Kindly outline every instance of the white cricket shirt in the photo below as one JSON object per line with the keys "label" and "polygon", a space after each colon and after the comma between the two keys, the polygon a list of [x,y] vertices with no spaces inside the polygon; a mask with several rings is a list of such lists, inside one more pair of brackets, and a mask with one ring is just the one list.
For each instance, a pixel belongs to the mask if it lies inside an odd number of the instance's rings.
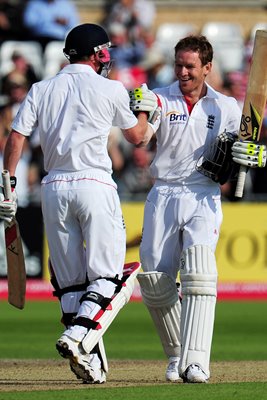
{"label": "white cricket shirt", "polygon": [[158,94],[162,103],[162,110],[161,115],[156,122],[154,126],[154,131],[156,131],[157,143],[157,151],[151,166],[151,172],[154,178],[167,182],[185,185],[200,184],[210,185],[215,184],[207,177],[196,171],[195,167],[197,161],[205,149],[207,149],[217,136],[225,130],[233,133],[237,133],[239,129],[241,117],[241,111],[236,100],[232,97],[228,97],[216,91],[207,84],[207,95],[199,100],[195,105],[190,115],[184,98],[179,88],[178,81],[167,87],[156,89],[153,91]]}
{"label": "white cricket shirt", "polygon": [[13,129],[26,136],[30,136],[34,131],[38,130],[40,141],[44,156],[44,167],[46,171],[64,171],[73,172],[91,169],[100,169],[112,174],[112,164],[107,151],[108,136],[112,126],[117,126],[123,129],[129,129],[137,124],[137,119],[129,108],[129,99],[128,92],[120,82],[107,79],[99,75],[89,65],[71,64],[66,66],[53,78],[35,83],[30,90],[12,124]]}

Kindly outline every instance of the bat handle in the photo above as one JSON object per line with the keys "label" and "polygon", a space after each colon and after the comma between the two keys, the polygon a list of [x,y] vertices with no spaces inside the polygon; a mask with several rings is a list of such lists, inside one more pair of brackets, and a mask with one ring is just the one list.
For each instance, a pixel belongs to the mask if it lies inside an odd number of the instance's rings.
{"label": "bat handle", "polygon": [[10,200],[12,199],[12,195],[10,179],[10,175],[8,170],[3,170],[2,172],[3,188],[4,186],[5,198],[6,200]]}
{"label": "bat handle", "polygon": [[241,165],[239,171],[237,183],[236,187],[235,196],[236,197],[242,198],[243,194],[243,191],[245,183],[246,175],[247,171],[247,167]]}

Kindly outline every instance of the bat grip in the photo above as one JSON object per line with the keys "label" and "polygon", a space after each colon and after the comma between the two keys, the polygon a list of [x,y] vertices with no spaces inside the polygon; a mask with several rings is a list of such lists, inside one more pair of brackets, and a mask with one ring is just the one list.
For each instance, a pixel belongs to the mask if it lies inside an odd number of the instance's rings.
{"label": "bat grip", "polygon": [[245,183],[246,175],[248,168],[242,165],[241,164],[239,171],[237,183],[236,187],[235,196],[236,197],[242,198],[243,194],[244,187]]}
{"label": "bat grip", "polygon": [[10,175],[8,170],[3,170],[2,172],[3,188],[4,186],[5,199],[7,200],[11,200],[12,198],[11,184],[10,179]]}

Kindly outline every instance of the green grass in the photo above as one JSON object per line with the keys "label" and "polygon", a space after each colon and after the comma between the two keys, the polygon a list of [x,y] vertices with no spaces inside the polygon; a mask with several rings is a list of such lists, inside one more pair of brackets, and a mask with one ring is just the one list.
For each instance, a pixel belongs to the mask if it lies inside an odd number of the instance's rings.
{"label": "green grass", "polygon": [[[39,400],[43,399],[48,400],[63,399],[72,400],[122,400],[146,399],[163,400],[229,400],[247,400],[253,397],[262,400],[267,399],[267,383],[247,383],[226,383],[203,385],[157,385],[142,387],[111,388],[88,386],[80,386],[79,390],[20,392],[6,392],[0,393],[0,400]],[[27,302],[24,310],[18,310],[1,300],[0,307],[1,330],[0,335],[0,353],[2,359],[58,359],[58,355],[55,349],[55,343],[64,328],[60,323],[60,309],[57,302]],[[266,334],[267,330],[267,302],[218,302],[217,307],[211,361],[231,361],[267,360]],[[130,303],[122,310],[105,335],[106,350],[109,359],[165,359],[159,340],[156,334],[149,315],[146,309],[142,303]]]}
{"label": "green grass", "polygon": [[212,359],[218,361],[259,360],[267,360],[267,348],[266,344],[267,321],[267,302],[219,302],[217,306],[212,353]]}
{"label": "green grass", "polygon": [[96,388],[92,387],[78,390],[31,392],[0,393],[1,400],[91,400],[179,400],[250,400],[254,398],[261,400],[267,400],[267,383],[258,383],[257,386],[247,383],[237,383],[235,384],[227,384],[201,385],[172,385],[147,387],[111,388]]}
{"label": "green grass", "polygon": [[[34,358],[47,359],[58,357],[55,347],[55,343],[63,330],[63,326],[60,322],[60,309],[57,302],[27,302],[24,310],[18,310],[3,301],[0,304],[0,318],[1,322],[0,341],[0,350],[1,358],[9,358],[30,359]],[[266,334],[267,330],[267,302],[218,302],[217,306],[212,353],[212,361],[249,360],[267,360]],[[106,350],[110,359],[164,359],[162,348],[147,310],[143,304],[130,302],[118,315],[105,335]]]}
{"label": "green grass", "polygon": [[11,306],[5,302],[0,302],[0,309],[1,328],[0,337],[0,350],[1,358],[6,358],[31,359],[38,358],[43,359],[56,357],[55,346],[55,342],[63,329],[60,323],[60,309],[57,302],[27,302],[24,310],[19,310]]}

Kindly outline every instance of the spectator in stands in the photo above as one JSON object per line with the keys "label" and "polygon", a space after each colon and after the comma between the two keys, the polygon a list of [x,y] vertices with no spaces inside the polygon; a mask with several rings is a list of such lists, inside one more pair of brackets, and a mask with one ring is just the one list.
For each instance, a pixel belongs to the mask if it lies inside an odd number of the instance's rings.
{"label": "spectator in stands", "polygon": [[167,86],[174,81],[174,75],[173,68],[170,64],[165,62],[165,59],[160,49],[155,46],[150,47],[152,48],[147,49],[146,54],[143,60],[140,65],[145,71],[147,76],[147,80],[146,82],[149,88],[152,89]]}
{"label": "spectator in stands", "polygon": [[109,79],[120,80],[128,90],[139,86],[147,79],[144,69],[138,65],[143,58],[145,54],[146,49],[143,43],[138,40],[134,41],[130,41],[126,27],[122,23],[114,22],[109,26],[107,30],[109,33],[110,38],[113,45],[118,46],[110,49],[110,53],[114,64],[113,65],[111,73],[109,75]]}
{"label": "spectator in stands", "polygon": [[5,81],[5,93],[7,96],[7,101],[0,109],[0,130],[5,132],[3,133],[7,135],[10,129],[11,123],[17,112],[20,104],[23,100],[28,92],[29,86],[27,80],[24,75],[13,71]]}
{"label": "spectator in stands", "polygon": [[[113,179],[114,179],[116,183],[120,177],[122,172],[125,165],[125,155],[121,146],[121,143],[124,138],[121,130],[119,127],[113,126],[110,132],[108,139],[108,154],[112,161]],[[125,140],[127,144],[127,146],[131,146],[131,144]]]}
{"label": "spectator in stands", "polygon": [[121,23],[115,22],[108,26],[108,30],[111,42],[115,47],[111,48],[110,51],[111,57],[114,61],[115,67],[120,69],[121,68],[128,68],[136,65],[142,60],[145,55],[146,48],[142,42],[138,40],[134,41],[130,40],[126,26]]}
{"label": "spectator in stands", "polygon": [[143,29],[152,29],[155,20],[156,14],[156,9],[155,2],[152,0],[135,0],[131,3],[133,3],[133,9],[135,13],[138,22],[142,28]]}
{"label": "spectator in stands", "polygon": [[[40,165],[32,162],[32,150],[30,141],[26,141],[23,150],[23,154],[18,165],[17,174],[18,183],[16,187],[19,199],[16,217],[19,223],[21,234],[23,241],[24,250],[26,261],[27,275],[33,277],[41,277],[42,261],[43,227],[42,216],[40,202],[40,193],[36,195],[36,188],[40,188],[39,171]],[[17,72],[11,73],[6,81],[6,88],[7,102],[0,109],[0,167],[2,171],[3,157],[3,152],[8,134],[10,132],[11,124],[16,114],[21,103],[24,99],[29,89],[29,85],[27,80],[24,75]],[[31,221],[32,230],[28,230],[28,221]],[[34,188],[34,201],[32,194]],[[34,230],[34,235],[31,234]]]}
{"label": "spectator in stands", "polygon": [[150,164],[154,156],[154,149],[152,145],[148,147],[137,147],[131,146],[131,151],[128,157],[125,161],[126,165],[122,172],[120,179],[116,182],[118,185],[118,191],[121,199],[126,200],[141,200],[143,201],[151,188],[153,183],[153,179],[151,176],[149,169]]}
{"label": "spectator in stands", "polygon": [[224,83],[223,74],[220,69],[218,62],[214,58],[212,65],[212,69],[210,73],[207,77],[206,82],[210,85],[216,90],[220,92],[223,92],[224,90]]}
{"label": "spectator in stands", "polygon": [[28,38],[39,42],[44,49],[48,42],[55,40],[63,41],[68,31],[80,23],[80,16],[74,2],[67,0],[29,0],[25,8],[24,17],[24,25],[28,32]]}
{"label": "spectator in stands", "polygon": [[105,24],[107,27],[112,23],[117,22],[123,24],[127,29],[130,39],[135,40],[140,37],[142,30],[147,29],[152,29],[156,13],[156,10],[154,2],[150,0],[119,0],[109,9],[109,14],[105,20]]}
{"label": "spectator in stands", "polygon": [[110,12],[113,7],[115,3],[117,3],[118,0],[103,0],[103,12],[104,16],[103,17],[103,22],[105,19],[110,13]]}
{"label": "spectator in stands", "polygon": [[138,66],[139,65],[128,68],[116,68],[115,64],[110,74],[109,75],[109,79],[118,80],[123,83],[127,90],[130,90],[135,87],[138,87],[143,83],[147,81],[147,77],[146,73],[142,67]]}
{"label": "spectator in stands", "polygon": [[14,51],[11,58],[13,63],[13,69],[4,76],[2,77],[1,82],[1,93],[6,96],[8,89],[6,86],[8,86],[10,79],[10,77],[15,76],[13,75],[18,76],[23,75],[27,81],[29,87],[34,83],[38,81],[41,77],[38,77],[35,72],[34,69],[24,56],[24,55],[18,52],[19,51]]}
{"label": "spectator in stands", "polygon": [[236,99],[241,109],[243,108],[243,104],[244,102],[247,83],[248,76],[246,71],[231,71],[233,72],[229,72],[225,75],[224,84],[224,88],[227,89],[228,94]]}
{"label": "spectator in stands", "polygon": [[0,0],[0,45],[3,41],[10,40],[24,40],[23,18],[23,14],[25,5],[27,0]]}

